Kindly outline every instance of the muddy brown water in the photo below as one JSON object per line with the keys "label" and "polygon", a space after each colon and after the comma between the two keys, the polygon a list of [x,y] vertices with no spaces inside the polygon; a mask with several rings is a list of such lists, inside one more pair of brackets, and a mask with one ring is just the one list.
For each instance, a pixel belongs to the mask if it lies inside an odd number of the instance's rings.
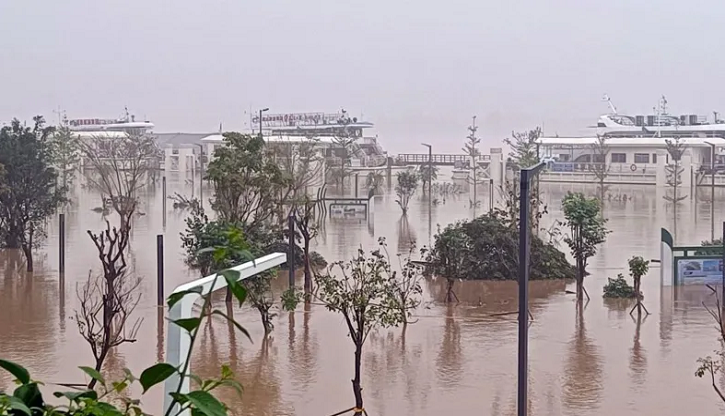
{"label": "muddy brown water", "polygon": [[[592,261],[586,285],[593,297],[581,314],[576,312],[572,297],[564,293],[566,282],[531,282],[531,309],[535,319],[530,328],[530,415],[644,415],[721,414],[724,410],[707,380],[695,378],[696,359],[718,349],[717,331],[700,302],[711,300],[705,287],[659,288],[659,269],[654,266],[642,284],[651,315],[638,323],[629,316],[630,302],[603,301],[600,290],[607,278],[625,270],[628,257],[659,258],[659,227],[671,227],[671,209],[648,187],[623,186],[610,189],[614,195],[627,195],[627,200],[610,200],[604,208],[613,232]],[[511,282],[456,282],[456,291],[462,303],[452,306],[443,305],[443,282],[434,280],[424,283],[425,304],[416,314],[417,321],[403,334],[401,329],[383,330],[371,336],[365,347],[363,381],[365,406],[370,415],[430,415],[451,414],[514,415],[516,407],[516,317],[491,315],[517,310],[516,284]],[[240,322],[252,332],[253,344],[220,320],[205,328],[193,358],[193,370],[203,376],[217,375],[221,364],[229,364],[245,387],[242,400],[229,390],[218,393],[238,415],[328,415],[351,406],[352,348],[342,318],[315,304],[290,313],[279,312],[271,338],[264,341],[257,313],[246,307],[234,310]],[[102,217],[90,210],[100,204],[100,197],[79,187],[72,196],[76,203],[66,211],[67,243],[66,274],[63,280],[58,277],[57,219],[50,220],[47,244],[36,253],[36,273],[27,275],[20,254],[7,251],[0,255],[0,356],[26,365],[36,379],[52,382],[81,382],[85,379],[76,366],[92,364],[90,351],[78,334],[73,314],[77,306],[76,287],[92,270],[98,272],[95,250],[85,231],[103,227]],[[133,270],[142,277],[142,299],[135,315],[143,320],[137,342],[122,347],[109,356],[106,370],[113,379],[126,366],[136,373],[163,358],[165,323],[155,304],[155,235],[165,234],[167,292],[176,285],[197,277],[183,263],[179,237],[186,214],[167,205],[167,226],[163,230],[160,187],[145,190],[141,217],[136,218],[130,260]],[[347,259],[360,245],[372,249],[380,235],[386,237],[391,253],[407,252],[412,238],[419,247],[430,242],[427,200],[414,197],[405,222],[391,194],[376,199],[374,222],[329,219],[316,247],[328,260]],[[686,201],[679,210],[677,242],[696,243],[710,236],[710,203],[699,198],[697,202]],[[432,228],[474,215],[463,194],[431,209]],[[586,189],[577,185],[542,185],[550,209],[543,226],[561,218],[558,202],[567,190]],[[162,391],[156,387],[142,401],[150,413],[160,411]],[[190,185],[181,179],[169,177],[168,193],[191,194]],[[286,287],[286,272],[273,286],[278,293]],[[0,388],[8,388],[10,378],[0,372]],[[725,213],[716,212],[716,227],[720,230]],[[725,193],[718,190],[717,201],[722,205]],[[482,207],[489,207],[484,189]]]}

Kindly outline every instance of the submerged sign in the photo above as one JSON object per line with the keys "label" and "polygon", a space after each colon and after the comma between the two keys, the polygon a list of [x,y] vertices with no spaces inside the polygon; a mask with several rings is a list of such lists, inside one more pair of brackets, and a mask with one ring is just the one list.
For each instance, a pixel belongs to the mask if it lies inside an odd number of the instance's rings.
{"label": "submerged sign", "polygon": [[710,259],[679,259],[677,262],[678,284],[702,284],[721,283],[723,279],[723,260],[719,258],[714,258]]}

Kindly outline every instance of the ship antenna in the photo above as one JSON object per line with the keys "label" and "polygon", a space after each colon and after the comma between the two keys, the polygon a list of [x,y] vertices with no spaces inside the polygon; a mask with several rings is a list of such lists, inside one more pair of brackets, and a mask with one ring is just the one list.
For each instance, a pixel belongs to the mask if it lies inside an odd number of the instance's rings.
{"label": "ship antenna", "polygon": [[606,101],[609,107],[613,114],[617,114],[617,110],[615,106],[613,104],[610,98],[607,94],[604,94],[603,100]]}

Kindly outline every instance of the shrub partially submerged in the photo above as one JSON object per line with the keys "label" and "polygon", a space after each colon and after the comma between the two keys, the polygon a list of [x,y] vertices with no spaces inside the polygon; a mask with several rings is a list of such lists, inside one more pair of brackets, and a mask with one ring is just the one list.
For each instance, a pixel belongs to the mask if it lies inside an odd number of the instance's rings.
{"label": "shrub partially submerged", "polygon": [[606,298],[635,298],[635,291],[634,287],[630,286],[622,274],[620,272],[616,279],[608,278],[608,283],[604,286],[603,291],[604,292],[603,297]]}
{"label": "shrub partially submerged", "polygon": [[[451,279],[512,280],[518,279],[518,254],[519,242],[518,227],[512,226],[502,213],[494,211],[469,221],[462,221],[449,225],[435,236],[435,243],[427,258],[431,264],[433,273]],[[531,280],[544,279],[574,279],[576,270],[567,261],[565,255],[552,244],[543,241],[532,233],[530,255],[530,276]]]}

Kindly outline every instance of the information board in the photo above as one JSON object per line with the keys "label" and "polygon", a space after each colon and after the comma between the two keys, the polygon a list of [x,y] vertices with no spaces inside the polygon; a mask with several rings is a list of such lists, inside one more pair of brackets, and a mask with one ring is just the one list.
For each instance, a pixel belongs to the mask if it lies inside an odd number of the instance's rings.
{"label": "information board", "polygon": [[722,283],[723,265],[723,260],[720,258],[714,258],[710,259],[679,259],[677,262],[678,284],[705,284]]}

